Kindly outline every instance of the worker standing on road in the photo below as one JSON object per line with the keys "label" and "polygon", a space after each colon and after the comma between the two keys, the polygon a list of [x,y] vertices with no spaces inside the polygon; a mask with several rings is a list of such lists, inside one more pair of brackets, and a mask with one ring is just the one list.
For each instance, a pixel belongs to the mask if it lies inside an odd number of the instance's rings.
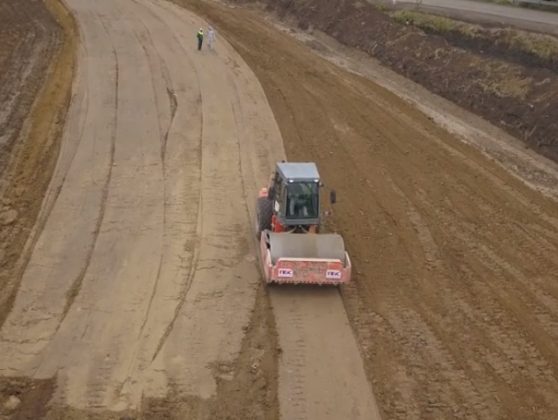
{"label": "worker standing on road", "polygon": [[200,28],[197,34],[198,46],[198,50],[201,50],[202,48],[203,41],[204,35],[203,30],[204,29]]}
{"label": "worker standing on road", "polygon": [[208,48],[212,50],[213,50],[213,46],[215,41],[215,31],[213,27],[209,25],[208,30],[207,36],[208,44]]}

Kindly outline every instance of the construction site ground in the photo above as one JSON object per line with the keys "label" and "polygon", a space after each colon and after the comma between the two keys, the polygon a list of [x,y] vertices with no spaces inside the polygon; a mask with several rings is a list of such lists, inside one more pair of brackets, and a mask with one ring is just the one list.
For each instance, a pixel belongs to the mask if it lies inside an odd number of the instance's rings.
{"label": "construction site ground", "polygon": [[[155,1],[143,0],[65,0],[75,22],[57,2],[11,1],[2,2],[0,40],[1,115],[3,147],[0,270],[0,419],[98,419],[166,418],[235,419],[450,419],[554,419],[558,408],[558,240],[557,167],[506,132],[392,72],[368,57],[303,24],[291,13],[281,22],[262,7],[194,0]],[[352,284],[340,288],[264,287],[258,272],[253,227],[254,196],[268,178],[275,161],[283,158],[316,162],[326,184],[336,189],[339,201],[326,227],[343,235],[355,269]],[[216,50],[195,50],[195,32],[209,21],[217,30]],[[532,74],[536,78],[555,70],[548,66]],[[30,36],[29,21],[44,32]]]}

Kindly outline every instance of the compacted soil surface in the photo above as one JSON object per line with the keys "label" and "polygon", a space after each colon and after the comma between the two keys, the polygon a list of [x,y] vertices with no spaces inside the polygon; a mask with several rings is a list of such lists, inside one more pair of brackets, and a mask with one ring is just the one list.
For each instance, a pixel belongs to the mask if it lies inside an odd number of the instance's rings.
{"label": "compacted soil surface", "polygon": [[[326,33],[342,43],[338,48],[356,47],[403,74],[504,128],[538,152],[555,158],[556,62],[538,53],[530,66],[524,43],[512,54],[502,54],[511,45],[507,33],[489,31],[470,41],[459,29],[434,27],[380,12],[364,2],[276,1],[271,8],[193,0],[167,2],[66,0],[75,22],[57,2],[3,1],[1,72],[2,128],[2,266],[0,288],[0,418],[101,419],[163,418],[238,419],[375,419],[554,419],[558,408],[558,204],[434,122],[432,118],[374,82],[321,57],[308,35]],[[339,199],[325,229],[342,233],[354,265],[353,282],[340,288],[266,288],[261,285],[252,230],[254,196],[270,175],[275,160],[316,161],[326,185],[336,189]],[[195,32],[210,23],[218,30],[215,50],[195,50]],[[479,45],[492,35],[508,46],[480,53]],[[536,163],[520,171],[528,182],[540,176]],[[546,191],[556,195],[554,178],[545,179]],[[505,134],[496,130],[492,140],[504,143]],[[279,26],[277,17],[300,29]]]}
{"label": "compacted soil surface", "polygon": [[[345,238],[356,268],[354,284],[341,290],[363,356],[368,376],[385,419],[460,418],[516,418],[553,419],[557,411],[558,327],[558,205],[529,189],[492,162],[432,123],[430,119],[373,83],[316,57],[287,34],[278,34],[269,20],[262,19],[262,11],[228,7],[192,0],[176,1],[207,17],[233,45],[259,77],[278,121],[289,160],[316,160],[326,183],[337,188],[339,200],[333,222]],[[350,37],[355,19],[332,19],[339,10],[327,6],[336,3],[350,7],[349,2],[288,2],[294,10],[305,4],[308,24],[314,22],[312,16],[329,11],[324,30]],[[409,44],[405,58],[398,58],[400,63],[414,59],[418,42]],[[358,26],[364,33],[387,21],[379,16],[375,25],[368,21]],[[541,107],[556,112],[550,104],[557,98],[549,95]],[[411,30],[407,36],[421,41],[427,37]],[[504,104],[514,99],[496,97],[491,105]],[[549,130],[557,121],[549,119],[540,129]],[[407,72],[425,71],[408,65]],[[347,32],[334,28],[346,24]],[[447,42],[439,40],[440,45],[449,48]],[[478,106],[490,106],[479,100]]]}

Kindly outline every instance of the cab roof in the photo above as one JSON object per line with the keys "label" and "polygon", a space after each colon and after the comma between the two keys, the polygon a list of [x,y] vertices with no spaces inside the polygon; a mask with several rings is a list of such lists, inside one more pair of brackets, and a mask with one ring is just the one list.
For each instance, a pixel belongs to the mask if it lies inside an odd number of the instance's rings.
{"label": "cab roof", "polygon": [[288,181],[299,181],[308,180],[315,181],[320,179],[320,176],[316,164],[312,162],[280,162],[276,164],[279,173],[282,178]]}

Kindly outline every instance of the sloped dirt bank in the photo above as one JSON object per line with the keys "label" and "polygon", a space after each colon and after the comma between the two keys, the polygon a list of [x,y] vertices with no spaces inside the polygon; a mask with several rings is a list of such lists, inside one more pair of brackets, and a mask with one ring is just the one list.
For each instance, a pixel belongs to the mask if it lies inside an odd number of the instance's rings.
{"label": "sloped dirt bank", "polygon": [[18,263],[24,259],[24,248],[37,217],[56,162],[64,120],[70,98],[77,34],[73,20],[58,0],[49,0],[44,2],[9,0],[1,3],[0,56],[0,309],[0,326],[9,310],[19,283]]}
{"label": "sloped dirt bank", "polygon": [[268,8],[283,17],[294,17],[302,29],[319,29],[346,45],[363,50],[378,59],[384,64],[432,91],[482,116],[525,142],[527,146],[554,160],[558,160],[558,78],[554,56],[547,60],[535,59],[527,52],[515,49],[500,41],[501,33],[495,32],[490,38],[490,32],[484,37],[467,37],[455,31],[426,31],[412,25],[412,20],[406,24],[397,22],[368,3],[342,0],[325,2],[321,0],[268,1]]}
{"label": "sloped dirt bank", "polygon": [[[0,3],[0,326],[4,322],[19,287],[20,265],[25,259],[25,246],[38,215],[57,158],[63,125],[70,96],[77,34],[71,17],[57,0],[36,1],[7,0]],[[0,418],[15,418],[28,419],[43,418],[54,384],[52,380],[38,381],[25,378],[0,378]]]}

